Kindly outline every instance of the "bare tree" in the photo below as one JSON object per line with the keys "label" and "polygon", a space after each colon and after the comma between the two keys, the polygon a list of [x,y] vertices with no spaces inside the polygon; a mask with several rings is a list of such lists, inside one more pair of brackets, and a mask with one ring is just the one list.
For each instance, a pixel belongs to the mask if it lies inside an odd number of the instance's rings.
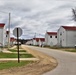
{"label": "bare tree", "polygon": [[76,7],[75,9],[73,8],[72,7],[73,19],[76,23]]}

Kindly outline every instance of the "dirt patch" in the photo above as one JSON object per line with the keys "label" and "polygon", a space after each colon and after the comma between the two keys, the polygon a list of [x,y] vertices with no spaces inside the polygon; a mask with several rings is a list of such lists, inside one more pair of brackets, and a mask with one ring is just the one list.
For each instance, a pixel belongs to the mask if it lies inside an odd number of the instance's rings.
{"label": "dirt patch", "polygon": [[18,46],[14,46],[9,49],[14,49]]}
{"label": "dirt patch", "polygon": [[38,51],[32,50],[24,46],[21,47],[26,50],[30,53],[32,54],[39,59],[40,59],[40,60],[33,62],[35,63],[29,64],[26,66],[15,68],[8,69],[6,70],[2,70],[0,71],[0,75],[42,75],[44,73],[49,71],[53,69],[57,66],[57,62],[55,58],[48,56],[45,54]]}

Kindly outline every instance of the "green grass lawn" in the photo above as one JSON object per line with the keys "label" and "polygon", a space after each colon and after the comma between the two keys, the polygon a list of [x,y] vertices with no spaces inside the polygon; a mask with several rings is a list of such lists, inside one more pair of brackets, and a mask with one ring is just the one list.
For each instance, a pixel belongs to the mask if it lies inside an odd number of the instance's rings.
{"label": "green grass lawn", "polygon": [[[17,52],[17,49],[9,49],[9,51],[13,52]],[[24,50],[19,50],[19,52],[27,52]]]}
{"label": "green grass lawn", "polygon": [[65,51],[70,52],[76,52],[76,49],[75,48],[71,48],[67,47],[69,48],[63,47],[54,47],[46,46],[43,48],[48,48],[52,49]]}
{"label": "green grass lawn", "polygon": [[72,50],[68,49],[64,51],[72,52],[76,52],[76,49],[70,49]]}
{"label": "green grass lawn", "polygon": [[5,69],[9,69],[10,68],[23,66],[33,62],[34,61],[22,61],[19,63],[16,61],[9,61],[5,62],[0,62],[0,70]]}
{"label": "green grass lawn", "polygon": [[[14,67],[18,67],[26,65],[30,63],[33,63],[33,61],[20,61],[20,63],[17,62],[19,61],[0,61],[0,70],[5,69],[13,68]],[[18,54],[16,53],[17,54],[13,53],[6,53],[0,52],[0,58],[18,58]],[[22,54],[20,54],[20,58],[30,58],[35,57],[31,54],[23,54],[27,52],[24,50],[20,50],[20,52],[25,52]],[[14,49],[10,49],[11,52],[16,52],[18,51]],[[21,49],[21,48],[20,47],[20,49]]]}
{"label": "green grass lawn", "polygon": [[[0,52],[0,58],[17,58],[19,56],[17,54],[11,53],[4,53]],[[20,54],[20,58],[30,58],[35,57],[31,54]]]}

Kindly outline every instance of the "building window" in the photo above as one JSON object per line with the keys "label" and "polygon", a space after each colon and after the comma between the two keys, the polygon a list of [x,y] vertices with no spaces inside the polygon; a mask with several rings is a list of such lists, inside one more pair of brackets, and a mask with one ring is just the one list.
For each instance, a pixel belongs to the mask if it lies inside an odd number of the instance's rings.
{"label": "building window", "polygon": [[52,36],[49,37],[52,38]]}
{"label": "building window", "polygon": [[54,37],[57,38],[57,36]]}

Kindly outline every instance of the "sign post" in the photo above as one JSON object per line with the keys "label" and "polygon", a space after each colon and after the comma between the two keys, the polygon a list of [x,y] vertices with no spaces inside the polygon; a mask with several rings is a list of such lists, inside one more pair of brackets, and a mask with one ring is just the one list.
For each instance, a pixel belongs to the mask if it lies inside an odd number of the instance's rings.
{"label": "sign post", "polygon": [[19,38],[22,34],[22,29],[20,28],[16,28],[13,30],[13,34],[16,38],[17,36],[17,43],[18,55],[18,63],[20,63],[20,59],[19,55],[20,57],[19,52]]}

